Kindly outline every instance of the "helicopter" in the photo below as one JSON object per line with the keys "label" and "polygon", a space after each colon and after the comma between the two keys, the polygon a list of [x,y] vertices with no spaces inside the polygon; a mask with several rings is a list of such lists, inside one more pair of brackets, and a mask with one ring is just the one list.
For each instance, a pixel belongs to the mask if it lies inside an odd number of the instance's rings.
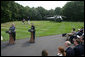
{"label": "helicopter", "polygon": [[63,17],[64,17],[66,16],[56,15],[54,16],[46,16],[45,19],[54,21],[58,22],[62,22],[63,21]]}

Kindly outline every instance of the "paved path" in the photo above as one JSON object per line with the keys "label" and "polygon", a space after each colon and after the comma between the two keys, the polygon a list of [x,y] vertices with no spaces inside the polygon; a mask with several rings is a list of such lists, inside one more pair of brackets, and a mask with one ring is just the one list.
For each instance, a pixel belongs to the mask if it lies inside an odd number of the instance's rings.
{"label": "paved path", "polygon": [[61,36],[63,35],[54,35],[52,36],[47,36],[41,37],[37,37],[34,44],[28,42],[29,40],[29,38],[22,39],[18,40],[16,40],[16,44],[12,45],[8,45],[8,41],[4,42],[1,42],[1,56],[41,56],[41,53],[43,49],[46,49],[48,52],[48,56],[56,56],[58,46],[59,47],[60,46],[64,46],[65,39],[66,38]]}

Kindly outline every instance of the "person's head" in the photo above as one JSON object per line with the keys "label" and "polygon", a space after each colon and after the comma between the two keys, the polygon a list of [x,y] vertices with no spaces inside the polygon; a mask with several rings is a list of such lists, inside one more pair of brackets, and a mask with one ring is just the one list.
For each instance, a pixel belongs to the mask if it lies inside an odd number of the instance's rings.
{"label": "person's head", "polygon": [[82,29],[79,31],[83,33],[83,29]]}
{"label": "person's head", "polygon": [[75,28],[73,28],[73,31],[75,31]]}
{"label": "person's head", "polygon": [[65,44],[66,47],[68,47],[72,44],[71,43],[70,41],[66,41]]}
{"label": "person's head", "polygon": [[58,46],[58,51],[60,54],[61,52],[63,56],[67,56],[66,55],[64,48],[60,46],[59,48]]}
{"label": "person's head", "polygon": [[31,22],[31,26],[34,26],[33,22],[32,24]]}
{"label": "person's head", "polygon": [[78,39],[74,39],[73,42],[74,40],[74,44],[75,46],[80,44],[80,40]]}
{"label": "person's head", "polygon": [[81,29],[78,29],[78,33],[80,30]]}
{"label": "person's head", "polygon": [[80,36],[80,42],[84,42],[84,40],[83,36]]}
{"label": "person's head", "polygon": [[42,56],[48,56],[48,51],[46,50],[42,50]]}
{"label": "person's head", "polygon": [[11,26],[15,26],[15,24],[13,22]]}

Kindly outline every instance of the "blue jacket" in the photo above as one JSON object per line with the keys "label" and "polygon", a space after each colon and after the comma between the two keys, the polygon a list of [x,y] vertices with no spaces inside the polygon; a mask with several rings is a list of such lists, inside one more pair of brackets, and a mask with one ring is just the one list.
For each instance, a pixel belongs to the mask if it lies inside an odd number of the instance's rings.
{"label": "blue jacket", "polygon": [[8,29],[12,32],[15,32],[15,27],[13,26]]}

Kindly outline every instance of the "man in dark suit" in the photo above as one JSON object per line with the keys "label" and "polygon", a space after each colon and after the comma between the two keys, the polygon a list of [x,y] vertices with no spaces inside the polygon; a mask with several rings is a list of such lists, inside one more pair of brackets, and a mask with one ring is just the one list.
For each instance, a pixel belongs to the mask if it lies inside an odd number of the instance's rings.
{"label": "man in dark suit", "polygon": [[31,28],[33,31],[32,30],[33,34],[33,38],[35,42],[35,25],[34,27],[33,22]]}
{"label": "man in dark suit", "polygon": [[70,41],[66,41],[65,44],[66,48],[67,46],[66,52],[66,56],[74,56],[74,50],[69,46],[71,45]]}
{"label": "man in dark suit", "polygon": [[33,23],[31,23],[31,29],[27,30],[30,32],[31,32],[31,37],[29,42],[31,43],[35,43],[35,27]]}
{"label": "man in dark suit", "polygon": [[15,44],[16,37],[16,33],[15,28],[16,30],[15,26],[14,22],[11,27],[10,27],[8,31],[5,32],[8,33],[10,38],[9,39],[9,44]]}
{"label": "man in dark suit", "polygon": [[74,48],[75,56],[83,56],[84,54],[84,47],[80,44],[80,40],[79,39],[75,39],[74,42],[75,47]]}
{"label": "man in dark suit", "polygon": [[33,23],[31,23],[31,29],[27,31],[31,32],[31,36],[30,41],[31,43],[35,43],[35,25],[34,27]]}
{"label": "man in dark suit", "polygon": [[9,29],[10,33],[11,33],[14,40],[15,42],[16,38],[16,34],[15,29],[15,24],[13,23],[11,27]]}

